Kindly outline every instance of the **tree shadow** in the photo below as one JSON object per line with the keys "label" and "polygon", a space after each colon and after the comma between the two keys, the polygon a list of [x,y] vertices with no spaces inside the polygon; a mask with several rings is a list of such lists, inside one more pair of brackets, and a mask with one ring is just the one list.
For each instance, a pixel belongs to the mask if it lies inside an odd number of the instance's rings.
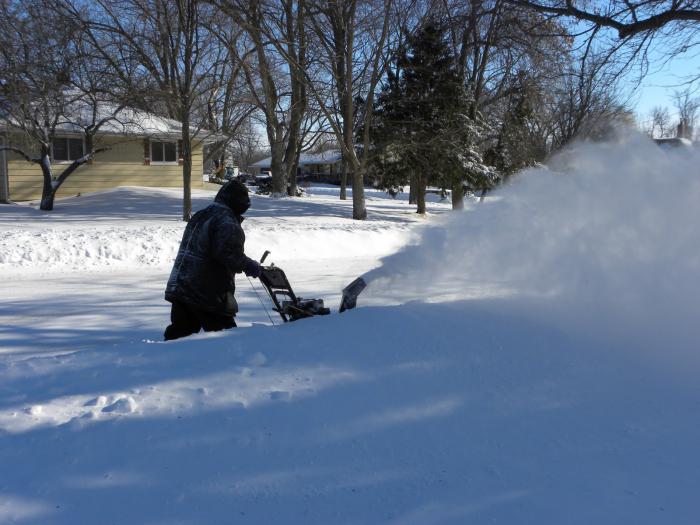
{"label": "tree shadow", "polygon": [[[57,201],[56,208],[50,212],[43,212],[32,206],[26,205],[3,206],[0,210],[0,218],[31,221],[37,223],[60,221],[62,223],[117,220],[170,221],[182,220],[182,197],[176,192],[156,188],[134,187],[121,187],[116,189]],[[331,202],[302,198],[287,198],[277,199],[251,194],[252,206],[245,216],[258,218],[265,217],[277,218],[322,217],[352,219],[352,201],[339,201]],[[396,204],[384,203],[374,200],[369,205],[368,222],[404,222],[412,216],[412,210]],[[215,192],[195,191],[192,198],[193,213],[213,203]]]}

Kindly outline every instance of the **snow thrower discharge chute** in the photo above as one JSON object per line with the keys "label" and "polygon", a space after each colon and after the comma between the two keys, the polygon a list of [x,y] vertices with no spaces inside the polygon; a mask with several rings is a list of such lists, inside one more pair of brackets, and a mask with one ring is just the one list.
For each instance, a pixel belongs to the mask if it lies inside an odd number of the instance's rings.
{"label": "snow thrower discharge chute", "polygon": [[[288,322],[319,315],[326,315],[330,314],[330,309],[325,307],[322,299],[307,299],[296,296],[283,270],[273,264],[263,265],[270,252],[266,250],[260,260],[261,269],[260,281],[266,290],[273,304],[273,308],[280,316],[284,322]],[[339,313],[356,307],[357,298],[367,285],[361,277],[356,279],[343,289]]]}

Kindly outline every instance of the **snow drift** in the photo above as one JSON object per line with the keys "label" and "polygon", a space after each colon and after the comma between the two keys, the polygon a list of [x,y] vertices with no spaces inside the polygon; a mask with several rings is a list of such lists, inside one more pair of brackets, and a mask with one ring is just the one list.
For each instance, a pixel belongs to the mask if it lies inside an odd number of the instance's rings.
{"label": "snow drift", "polygon": [[[641,346],[658,347],[660,342],[690,351],[700,340],[697,320],[700,313],[700,219],[700,153],[687,150],[665,151],[643,136],[630,134],[613,143],[577,145],[554,159],[549,168],[531,169],[518,176],[509,186],[501,189],[491,201],[473,207],[465,214],[450,214],[424,233],[419,242],[384,260],[381,268],[367,274],[369,302],[390,298],[399,303],[410,299],[440,300],[497,297],[515,294],[530,301],[530,314],[559,319],[571,329],[602,331],[615,337],[636,338]],[[435,298],[434,289],[443,291]]]}

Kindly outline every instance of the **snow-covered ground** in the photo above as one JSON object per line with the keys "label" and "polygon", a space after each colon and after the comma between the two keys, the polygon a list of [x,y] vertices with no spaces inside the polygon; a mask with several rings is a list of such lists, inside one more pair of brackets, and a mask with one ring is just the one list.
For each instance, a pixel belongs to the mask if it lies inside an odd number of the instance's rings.
{"label": "snow-covered ground", "polygon": [[[176,192],[131,188],[60,201],[51,215],[23,206],[0,207],[0,523],[74,524],[385,523],[447,523],[694,524],[700,515],[696,492],[700,485],[699,360],[700,229],[698,158],[677,158],[636,137],[621,145],[584,146],[559,161],[568,174],[540,170],[527,173],[486,203],[470,205],[463,214],[444,213],[450,206],[434,201],[429,218],[419,220],[405,202],[370,194],[368,222],[350,221],[350,203],[337,202],[330,188],[317,188],[309,198],[275,200],[256,196],[245,227],[252,256],[270,250],[301,296],[323,297],[335,310],[342,286],[363,273],[370,284],[354,311],[273,327],[248,280],[238,279],[241,329],[161,343],[169,309],[161,295],[182,230]],[[213,194],[197,192],[194,207],[206,206]]]}
{"label": "snow-covered ground", "polygon": [[[23,354],[50,351],[66,351],[142,338],[159,339],[169,317],[169,304],[163,300],[163,292],[183,231],[180,192],[165,189],[121,188],[115,190],[58,201],[54,212],[44,213],[26,205],[0,207],[0,274],[3,280],[3,300],[0,304],[0,353]],[[415,227],[424,224],[403,199],[388,199],[380,191],[368,191],[369,220],[352,222],[352,201],[338,201],[338,188],[310,188],[310,198],[274,200],[252,194],[253,203],[243,227],[247,231],[246,252],[256,259],[266,250],[272,251],[268,262],[274,262],[285,270],[297,293],[303,297],[321,297],[337,308],[341,289],[352,279],[377,265],[381,257],[391,254],[415,237]],[[243,305],[238,320],[243,327],[256,322],[271,324],[267,314],[257,295],[264,296],[264,289],[240,275],[237,294]],[[195,210],[212,203],[214,192],[194,191],[193,206]],[[430,211],[436,215],[449,209],[449,203],[432,202]]]}

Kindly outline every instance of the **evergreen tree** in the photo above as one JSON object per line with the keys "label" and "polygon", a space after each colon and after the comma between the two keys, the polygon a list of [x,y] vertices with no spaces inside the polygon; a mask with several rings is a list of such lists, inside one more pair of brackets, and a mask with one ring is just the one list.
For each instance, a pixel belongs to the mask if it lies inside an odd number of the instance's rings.
{"label": "evergreen tree", "polygon": [[425,213],[425,191],[428,184],[453,189],[453,209],[462,207],[465,190],[486,190],[494,184],[496,171],[485,165],[478,150],[479,139],[485,128],[478,114],[473,118],[469,116],[473,107],[473,99],[465,88],[455,66],[455,59],[444,39],[445,32],[436,20],[427,20],[414,35],[407,35],[406,42],[394,59],[394,67],[380,93],[373,123],[374,173],[378,175],[381,185],[389,189],[411,182],[415,189],[418,212]]}

